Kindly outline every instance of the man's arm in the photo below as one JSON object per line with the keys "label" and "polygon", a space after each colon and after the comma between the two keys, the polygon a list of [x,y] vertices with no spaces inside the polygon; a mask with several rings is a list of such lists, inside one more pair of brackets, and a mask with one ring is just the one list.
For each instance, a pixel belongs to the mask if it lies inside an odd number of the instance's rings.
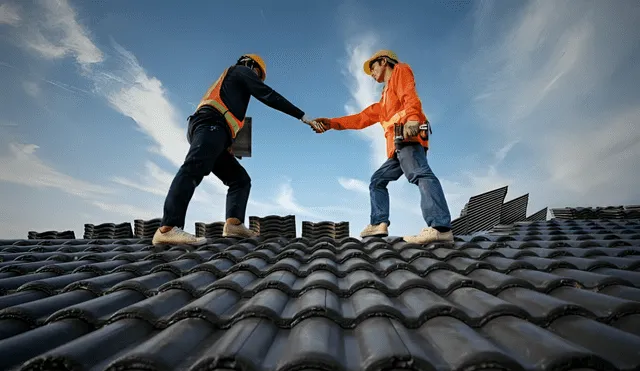
{"label": "man's arm", "polygon": [[366,108],[361,112],[357,114],[334,118],[329,119],[330,128],[335,130],[362,129],[372,125],[380,121],[380,103],[374,103]]}
{"label": "man's arm", "polygon": [[304,112],[270,87],[261,80],[258,77],[251,69],[243,66],[239,66],[237,71],[242,78],[251,95],[266,105],[300,120],[304,117]]}
{"label": "man's arm", "polygon": [[407,121],[421,121],[426,118],[423,113],[421,101],[416,91],[414,75],[410,67],[405,64],[398,64],[395,69],[394,74],[397,74],[397,84],[396,91],[399,99],[402,104],[402,108],[406,111],[406,115]]}

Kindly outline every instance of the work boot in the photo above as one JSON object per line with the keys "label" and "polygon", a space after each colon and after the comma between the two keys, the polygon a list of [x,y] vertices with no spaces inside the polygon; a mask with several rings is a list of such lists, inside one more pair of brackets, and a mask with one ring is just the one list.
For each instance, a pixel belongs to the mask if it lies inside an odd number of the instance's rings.
{"label": "work boot", "polygon": [[418,235],[410,236],[406,236],[402,239],[409,243],[424,244],[432,242],[453,242],[454,238],[451,230],[446,232],[441,232],[431,227],[427,227],[422,229]]}
{"label": "work boot", "polygon": [[152,240],[153,245],[167,244],[178,245],[183,244],[188,245],[199,246],[205,244],[207,241],[205,237],[197,237],[189,233],[184,231],[178,227],[173,227],[172,229],[164,233],[161,232],[160,228],[156,231]]}
{"label": "work boot", "polygon": [[367,225],[361,233],[360,235],[362,238],[367,237],[373,236],[380,237],[384,237],[388,236],[388,227],[387,223],[382,223],[375,225],[370,225],[372,224]]}
{"label": "work boot", "polygon": [[255,238],[259,235],[252,230],[248,228],[243,224],[235,224],[231,222],[227,221],[224,226],[222,236],[225,237],[249,238]]}

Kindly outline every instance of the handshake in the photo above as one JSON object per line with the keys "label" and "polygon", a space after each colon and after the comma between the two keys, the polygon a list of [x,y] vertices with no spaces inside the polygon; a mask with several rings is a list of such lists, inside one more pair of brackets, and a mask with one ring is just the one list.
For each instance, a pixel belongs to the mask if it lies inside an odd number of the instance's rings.
{"label": "handshake", "polygon": [[301,120],[302,121],[307,124],[317,133],[322,133],[330,129],[330,123],[328,118],[322,118],[310,119],[305,115],[304,115]]}

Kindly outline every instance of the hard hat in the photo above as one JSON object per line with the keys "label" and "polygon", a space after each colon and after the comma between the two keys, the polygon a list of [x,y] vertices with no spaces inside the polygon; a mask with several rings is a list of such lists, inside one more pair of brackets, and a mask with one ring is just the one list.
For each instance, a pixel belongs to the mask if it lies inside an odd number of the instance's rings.
{"label": "hard hat", "polygon": [[382,57],[386,57],[391,59],[395,61],[396,63],[400,61],[399,60],[397,56],[393,51],[389,50],[381,50],[373,54],[373,56],[364,62],[363,67],[364,71],[367,75],[371,75],[370,63],[373,61]]}
{"label": "hard hat", "polygon": [[264,81],[266,78],[266,74],[267,70],[266,69],[266,65],[264,61],[259,55],[255,54],[243,54],[240,59],[245,58],[249,58],[257,63],[260,68],[262,71],[262,80]]}

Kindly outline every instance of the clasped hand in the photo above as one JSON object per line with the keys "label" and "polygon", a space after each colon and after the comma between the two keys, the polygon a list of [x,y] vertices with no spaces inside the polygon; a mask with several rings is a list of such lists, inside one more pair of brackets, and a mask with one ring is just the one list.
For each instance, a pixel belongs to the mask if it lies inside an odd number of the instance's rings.
{"label": "clasped hand", "polygon": [[309,125],[316,133],[322,133],[328,130],[329,130],[330,126],[329,123],[329,119],[323,118],[319,118],[312,120],[306,117],[306,114],[302,119],[302,121]]}

